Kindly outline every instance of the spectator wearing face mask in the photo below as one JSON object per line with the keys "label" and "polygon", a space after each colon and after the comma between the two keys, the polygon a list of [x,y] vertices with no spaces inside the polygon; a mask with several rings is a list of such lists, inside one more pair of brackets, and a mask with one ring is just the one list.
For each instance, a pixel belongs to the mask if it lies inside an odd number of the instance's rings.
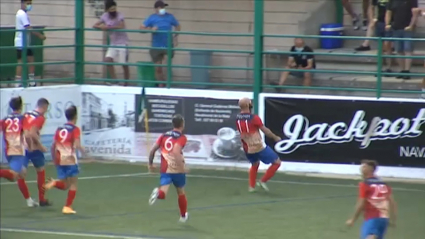
{"label": "spectator wearing face mask", "polygon": [[[108,30],[121,29],[125,29],[125,25],[124,16],[119,12],[117,12],[117,6],[116,2],[112,1],[108,1],[105,5],[106,12],[103,14],[99,20],[93,27],[104,31],[108,31],[109,36],[110,40],[110,46],[107,51],[105,57],[105,62],[117,62],[123,64],[127,63],[129,56],[128,49],[124,48],[120,48],[127,46],[129,40],[126,32],[116,31],[110,31]],[[115,69],[113,65],[106,65],[111,78],[116,79]],[[129,81],[130,74],[128,65],[123,65],[124,78]],[[121,47],[117,49],[115,46]],[[126,83],[123,85],[127,85],[127,81]]]}
{"label": "spectator wearing face mask", "polygon": [[[305,69],[307,70],[316,68],[316,65],[314,55],[310,54],[304,54],[307,53],[314,53],[311,47],[305,45],[303,39],[297,38],[294,41],[295,45],[290,48],[292,53],[289,58],[287,64],[287,69]],[[291,72],[290,70],[282,72],[279,83],[279,85],[284,85],[289,75],[295,76],[295,77],[304,79],[303,86],[311,86],[311,82],[313,73],[309,72]],[[276,88],[278,92],[281,90]]]}
{"label": "spectator wearing face mask", "polygon": [[[174,26],[174,31],[180,31],[181,27],[178,21],[173,14],[167,12],[165,8],[169,5],[161,1],[156,1],[154,5],[155,13],[149,16],[143,23],[140,28],[141,30],[168,31],[172,31]],[[174,58],[174,51],[171,56],[167,56],[168,38],[168,34],[164,32],[156,32],[152,34],[152,47],[160,48],[162,49],[150,49],[150,54],[153,63],[158,64],[163,64],[167,62],[166,59],[168,57]],[[156,80],[163,82],[166,80],[162,67],[155,67],[155,72]],[[176,47],[178,44],[178,35],[174,34],[172,41],[173,43],[172,47]],[[159,84],[160,87],[164,87],[164,84]]]}

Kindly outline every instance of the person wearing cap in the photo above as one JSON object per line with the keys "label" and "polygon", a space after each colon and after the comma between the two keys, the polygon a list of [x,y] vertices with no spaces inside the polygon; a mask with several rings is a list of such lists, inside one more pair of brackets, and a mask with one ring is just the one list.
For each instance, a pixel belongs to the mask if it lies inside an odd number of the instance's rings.
{"label": "person wearing cap", "polygon": [[[141,30],[166,31],[172,31],[174,26],[174,31],[180,31],[181,27],[178,21],[173,14],[167,12],[165,8],[169,5],[162,1],[156,1],[154,5],[155,13],[149,16],[143,23],[140,28]],[[162,64],[166,62],[168,42],[168,34],[164,32],[153,32],[152,35],[152,47],[160,48],[162,49],[150,49],[150,54],[153,63],[158,64]],[[156,80],[164,82],[166,79],[162,67],[157,66],[155,69],[155,74]],[[176,47],[178,43],[177,38],[177,33],[173,37],[173,45],[170,47]],[[164,84],[160,84],[159,87],[164,87]],[[174,52],[172,55],[167,57],[174,57]]]}

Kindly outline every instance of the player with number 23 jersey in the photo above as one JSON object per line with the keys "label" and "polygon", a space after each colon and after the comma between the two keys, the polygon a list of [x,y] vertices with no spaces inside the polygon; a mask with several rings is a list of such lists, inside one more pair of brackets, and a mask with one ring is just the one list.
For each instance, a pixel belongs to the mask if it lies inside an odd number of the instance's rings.
{"label": "player with number 23 jersey", "polygon": [[160,187],[153,190],[148,203],[153,206],[157,199],[164,199],[168,191],[170,185],[173,184],[177,190],[178,196],[178,203],[180,211],[180,222],[186,222],[188,218],[187,207],[187,201],[184,189],[186,182],[186,172],[185,163],[182,151],[187,141],[186,137],[182,132],[184,128],[184,118],[180,115],[175,115],[172,120],[173,126],[173,130],[166,132],[160,136],[150,151],[149,160],[149,168],[151,172],[153,169],[153,163],[155,152],[160,149],[161,155],[160,178]]}

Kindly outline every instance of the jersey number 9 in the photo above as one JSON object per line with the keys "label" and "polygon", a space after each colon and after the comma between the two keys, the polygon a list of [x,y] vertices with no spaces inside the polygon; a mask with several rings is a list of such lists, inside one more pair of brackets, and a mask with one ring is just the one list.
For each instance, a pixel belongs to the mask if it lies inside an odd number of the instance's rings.
{"label": "jersey number 9", "polygon": [[6,132],[9,133],[14,133],[19,132],[20,128],[20,120],[17,118],[12,118],[14,119],[9,118],[4,122],[7,124],[6,128]]}
{"label": "jersey number 9", "polygon": [[66,129],[62,129],[61,131],[60,129],[58,136],[59,134],[60,142],[63,143],[66,141],[66,140],[68,136],[68,130]]}

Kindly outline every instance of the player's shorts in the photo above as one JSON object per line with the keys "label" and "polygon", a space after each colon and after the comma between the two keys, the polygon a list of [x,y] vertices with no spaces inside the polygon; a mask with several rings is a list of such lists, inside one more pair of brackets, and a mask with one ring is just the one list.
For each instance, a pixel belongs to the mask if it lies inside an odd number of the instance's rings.
{"label": "player's shorts", "polygon": [[58,179],[62,180],[68,178],[72,177],[76,177],[79,173],[79,166],[77,165],[57,165],[56,167],[57,171],[57,175]]}
{"label": "player's shorts", "polygon": [[383,239],[389,223],[389,220],[386,218],[373,218],[365,221],[363,223],[361,230],[361,239],[366,239],[368,236],[373,235],[377,236],[378,239]]}
{"label": "player's shorts", "polygon": [[[21,60],[22,56],[22,49],[17,49],[17,59],[20,60]],[[27,56],[34,56],[34,54],[32,50],[33,49],[27,49]]]}
{"label": "player's shorts", "polygon": [[24,165],[27,168],[30,160],[32,162],[35,168],[43,167],[45,164],[45,158],[44,153],[39,150],[34,150],[36,151],[27,151],[26,154],[26,161]]}
{"label": "player's shorts", "polygon": [[184,173],[161,173],[160,176],[160,186],[170,185],[172,182],[175,187],[180,188],[184,187],[186,183],[186,174]]}
{"label": "player's shorts", "polygon": [[[129,59],[129,54],[128,49],[124,48],[114,48],[114,45],[111,45],[108,49],[105,56],[106,58],[110,58],[114,60],[114,62],[121,63],[127,63]],[[124,44],[122,45],[115,45],[118,46],[122,47],[127,46]]]}
{"label": "player's shorts", "polygon": [[257,153],[249,154],[247,153],[246,155],[248,159],[251,163],[255,163],[259,161],[263,162],[265,164],[271,164],[273,163],[279,158],[277,154],[268,146],[266,146],[263,150]]}
{"label": "player's shorts", "polygon": [[7,156],[7,160],[9,163],[9,165],[10,169],[14,171],[14,172],[21,173],[22,169],[23,170],[25,162],[27,161],[26,156],[22,155],[10,155],[12,156]]}

